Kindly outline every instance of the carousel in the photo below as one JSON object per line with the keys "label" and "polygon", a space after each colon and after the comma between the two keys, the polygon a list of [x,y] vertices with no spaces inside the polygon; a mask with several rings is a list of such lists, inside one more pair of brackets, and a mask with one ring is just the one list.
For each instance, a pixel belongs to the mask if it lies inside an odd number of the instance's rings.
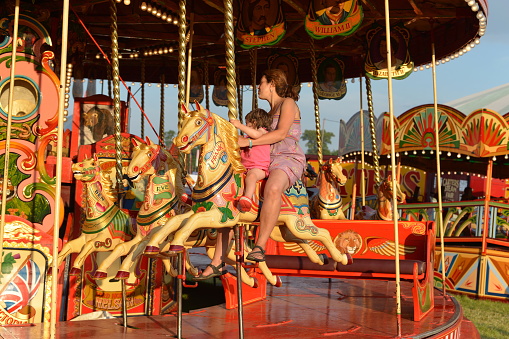
{"label": "carousel", "polygon": [[[391,82],[409,77],[417,67],[426,66],[434,71],[438,61],[459,57],[463,50],[479,43],[486,30],[488,6],[486,1],[356,0],[339,1],[269,0],[132,1],[33,1],[9,0],[0,10],[0,115],[5,132],[0,134],[3,162],[0,238],[2,258],[0,281],[0,336],[5,337],[138,337],[144,334],[194,338],[225,337],[300,337],[337,336],[355,337],[477,338],[480,334],[463,315],[461,307],[448,292],[448,282],[435,289],[436,280],[450,282],[444,273],[436,275],[433,268],[444,267],[444,220],[410,218],[397,207],[406,199],[396,158],[407,132],[392,112]],[[302,82],[312,82],[318,151],[317,193],[311,198],[300,180],[283,193],[280,213],[266,249],[266,261],[258,262],[245,258],[257,239],[259,214],[263,201],[263,183],[258,187],[250,210],[240,211],[237,203],[244,189],[244,169],[240,161],[237,129],[227,119],[243,119],[243,88],[252,87],[252,109],[257,108],[257,84],[263,69],[277,68],[284,72],[290,85],[298,92]],[[371,140],[375,203],[372,214],[367,212],[365,179],[348,193],[351,204],[341,201],[349,177],[341,159],[325,159],[321,152],[320,100],[340,100],[347,92],[346,79],[360,77],[365,80],[368,112],[360,118],[362,132],[366,119]],[[219,229],[232,228],[235,234],[226,261],[228,273],[220,275],[225,303],[183,312],[183,288],[191,289],[203,283],[194,281],[204,263],[196,254],[213,255]],[[389,135],[378,152],[371,81],[388,81],[390,112],[382,122]],[[155,105],[145,100],[145,84],[161,85],[159,131],[144,113]],[[108,87],[108,94],[84,96],[78,85],[82,79],[101,79]],[[165,116],[165,86],[172,83],[178,88],[174,116]],[[173,141],[165,140],[164,119],[178,119],[178,131]],[[141,135],[131,134],[128,127],[136,119],[129,113],[133,104],[140,108]],[[209,111],[211,98],[215,105],[228,107],[227,118]],[[198,162],[197,181],[189,175],[192,154]],[[390,154],[390,175],[382,170],[381,155]],[[158,136],[154,142],[144,135],[146,125]],[[139,82],[141,92],[133,92],[126,82]],[[361,138],[361,167],[365,166],[364,142]],[[129,93],[127,102],[120,99],[121,86]],[[429,110],[438,125],[438,105]],[[442,255],[434,255],[438,233]],[[72,128],[64,129],[64,122],[72,116]],[[436,153],[440,152],[441,143],[434,143]],[[357,191],[361,208],[355,208]]]}

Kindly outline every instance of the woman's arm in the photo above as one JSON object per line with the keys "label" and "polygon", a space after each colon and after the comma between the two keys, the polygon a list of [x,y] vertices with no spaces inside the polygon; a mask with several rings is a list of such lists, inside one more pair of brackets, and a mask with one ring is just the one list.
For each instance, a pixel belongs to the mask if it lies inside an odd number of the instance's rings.
{"label": "woman's arm", "polygon": [[230,121],[232,124],[243,132],[247,134],[250,138],[255,139],[259,138],[262,135],[266,133],[266,132],[263,128],[257,129],[259,130],[247,126],[241,123],[239,120],[235,119],[231,119]]}
{"label": "woman's arm", "polygon": [[[297,117],[299,111],[297,105],[293,99],[286,98],[281,107],[280,117],[276,129],[265,134],[256,139],[251,140],[252,145],[260,145],[273,144],[282,140],[287,136],[295,118]],[[244,147],[249,146],[249,141],[244,138],[239,138],[239,146]]]}

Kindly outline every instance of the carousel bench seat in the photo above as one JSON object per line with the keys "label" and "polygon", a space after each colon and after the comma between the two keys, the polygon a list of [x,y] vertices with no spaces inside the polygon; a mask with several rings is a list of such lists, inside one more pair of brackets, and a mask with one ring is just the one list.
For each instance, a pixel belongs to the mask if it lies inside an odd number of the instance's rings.
{"label": "carousel bench seat", "polygon": [[[269,268],[275,273],[284,275],[284,270],[292,270],[299,271],[303,275],[313,275],[313,272],[305,272],[308,271],[323,271],[338,277],[348,277],[381,278],[395,276],[396,272],[395,260],[387,259],[368,259],[356,258],[352,264],[348,265],[343,265],[330,261],[322,265],[311,262],[308,257],[300,256],[266,255],[266,261]],[[419,260],[400,260],[400,274],[407,276],[412,280],[415,268],[418,276],[422,276],[426,271],[426,262]],[[280,271],[275,269],[283,269]]]}
{"label": "carousel bench seat", "polygon": [[[312,262],[295,243],[286,243],[270,241],[267,246],[266,262],[273,275],[312,277],[329,278],[395,280],[396,276],[394,232],[394,222],[386,221],[320,220],[314,219],[313,223],[318,227],[328,230],[336,247],[343,253],[347,250],[352,253],[353,263],[349,265],[343,265],[330,259],[323,265],[319,265]],[[399,221],[398,226],[400,250],[400,279],[413,282],[414,321],[420,321],[433,307],[433,292],[435,228],[434,222],[415,222]],[[331,255],[317,242],[311,246],[316,248],[320,256]]]}

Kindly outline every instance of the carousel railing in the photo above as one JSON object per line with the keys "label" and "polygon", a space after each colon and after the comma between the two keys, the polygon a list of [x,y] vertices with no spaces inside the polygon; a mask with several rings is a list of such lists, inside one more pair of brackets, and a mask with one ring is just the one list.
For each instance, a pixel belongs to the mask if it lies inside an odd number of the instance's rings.
{"label": "carousel railing", "polygon": [[[472,201],[443,202],[443,216],[445,233],[444,236],[449,241],[453,241],[457,237],[457,241],[472,242],[476,242],[482,240],[483,234],[483,224],[484,208],[488,207],[488,229],[486,238],[488,244],[493,244],[509,246],[509,204],[504,202],[490,201],[486,204],[485,200],[476,200]],[[398,207],[401,220],[437,221],[438,203],[416,203],[400,205]],[[439,230],[437,227],[437,237]]]}

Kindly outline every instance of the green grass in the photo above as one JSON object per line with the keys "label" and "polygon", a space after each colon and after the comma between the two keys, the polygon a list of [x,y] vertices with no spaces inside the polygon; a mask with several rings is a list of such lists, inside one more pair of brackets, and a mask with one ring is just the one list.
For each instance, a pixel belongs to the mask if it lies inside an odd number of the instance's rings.
{"label": "green grass", "polygon": [[472,321],[480,333],[482,339],[504,339],[509,338],[509,303],[487,300],[476,300],[464,295],[453,295],[461,305],[465,316],[471,321]]}

